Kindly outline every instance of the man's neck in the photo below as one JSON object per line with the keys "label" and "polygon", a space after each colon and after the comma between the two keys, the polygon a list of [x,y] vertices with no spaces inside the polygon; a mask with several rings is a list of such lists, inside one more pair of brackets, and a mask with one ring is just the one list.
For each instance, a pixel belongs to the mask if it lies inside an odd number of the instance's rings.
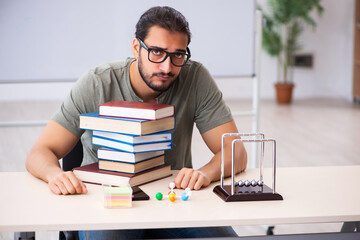
{"label": "man's neck", "polygon": [[135,61],[131,63],[129,73],[131,87],[132,87],[135,94],[145,102],[155,103],[156,101],[156,97],[160,96],[160,92],[153,91],[153,90],[149,88],[143,80],[139,72],[138,68],[137,61]]}

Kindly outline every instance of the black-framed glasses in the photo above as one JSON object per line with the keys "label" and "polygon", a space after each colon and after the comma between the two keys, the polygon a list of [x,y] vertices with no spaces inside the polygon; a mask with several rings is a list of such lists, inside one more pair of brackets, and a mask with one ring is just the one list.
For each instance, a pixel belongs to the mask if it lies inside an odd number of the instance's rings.
{"label": "black-framed glasses", "polygon": [[148,48],[145,44],[141,39],[138,39],[140,43],[140,44],[144,49],[148,51],[148,60],[151,62],[155,63],[159,63],[163,62],[168,58],[166,57],[170,56],[171,62],[174,66],[181,67],[185,65],[191,56],[190,51],[190,50],[187,46],[186,52],[184,51],[172,52],[168,52],[160,48]]}

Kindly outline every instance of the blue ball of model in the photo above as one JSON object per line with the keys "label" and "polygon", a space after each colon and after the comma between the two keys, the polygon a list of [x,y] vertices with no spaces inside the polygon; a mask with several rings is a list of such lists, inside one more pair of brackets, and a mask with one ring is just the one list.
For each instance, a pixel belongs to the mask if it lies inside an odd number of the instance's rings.
{"label": "blue ball of model", "polygon": [[184,201],[188,200],[189,196],[186,192],[182,193],[181,196],[182,200],[184,200]]}

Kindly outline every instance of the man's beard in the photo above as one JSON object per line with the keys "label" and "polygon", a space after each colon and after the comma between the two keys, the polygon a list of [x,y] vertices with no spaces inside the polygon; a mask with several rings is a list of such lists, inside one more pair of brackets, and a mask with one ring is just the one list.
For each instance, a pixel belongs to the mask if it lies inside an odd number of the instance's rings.
{"label": "man's beard", "polygon": [[141,61],[139,57],[138,68],[139,72],[141,77],[148,87],[155,91],[159,92],[163,92],[167,90],[172,86],[175,81],[175,79],[173,79],[171,83],[168,86],[164,85],[158,86],[154,84],[153,83],[150,79],[152,77],[157,76],[166,76],[173,77],[176,75],[171,72],[167,73],[160,72],[158,73],[153,73],[152,76],[150,77],[143,72],[143,67]]}

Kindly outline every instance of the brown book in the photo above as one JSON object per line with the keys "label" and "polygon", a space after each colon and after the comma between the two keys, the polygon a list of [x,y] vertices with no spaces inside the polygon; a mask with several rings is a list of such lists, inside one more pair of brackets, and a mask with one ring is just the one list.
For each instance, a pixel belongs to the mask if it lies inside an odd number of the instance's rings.
{"label": "brown book", "polygon": [[119,151],[113,149],[103,148],[98,148],[97,153],[98,159],[102,159],[107,160],[124,162],[131,163],[136,163],[153,158],[163,155],[164,155],[164,151],[149,152],[137,153],[131,153]]}
{"label": "brown book", "polygon": [[99,159],[99,169],[102,170],[121,172],[130,173],[138,173],[144,171],[148,169],[162,165],[165,163],[164,155],[161,156],[146,160],[136,163],[130,163],[115,161]]}
{"label": "brown book", "polygon": [[170,164],[164,164],[160,166],[153,168],[147,170],[136,174],[115,172],[111,171],[99,170],[98,164],[97,162],[92,164],[86,165],[79,167],[73,169],[74,174],[82,181],[84,182],[98,184],[107,184],[117,186],[128,184],[132,186],[136,186],[171,176]]}
{"label": "brown book", "polygon": [[166,131],[174,129],[175,125],[175,120],[174,116],[164,118],[157,120],[149,120],[129,118],[109,117],[99,116],[99,112],[92,112],[90,113],[80,114],[80,129],[104,131],[111,132],[127,134],[136,135],[144,135],[149,134]]}

